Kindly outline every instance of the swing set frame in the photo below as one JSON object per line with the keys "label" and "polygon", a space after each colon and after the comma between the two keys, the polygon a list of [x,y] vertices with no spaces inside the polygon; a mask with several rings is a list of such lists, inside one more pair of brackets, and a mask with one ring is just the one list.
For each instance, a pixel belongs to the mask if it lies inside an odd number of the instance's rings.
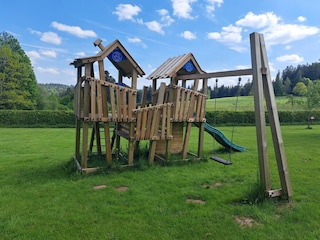
{"label": "swing set frame", "polygon": [[[256,130],[256,134],[258,154],[260,184],[269,197],[276,197],[281,196],[289,200],[292,195],[292,190],[284,147],[278,114],[273,87],[272,83],[264,38],[262,34],[254,32],[250,34],[251,58],[252,68],[248,69],[206,73],[179,76],[179,80],[216,78],[238,76],[253,75],[254,103]],[[269,124],[271,131],[274,151],[277,164],[281,188],[282,189],[272,189],[270,179],[269,166],[268,147],[266,129],[266,119],[265,112],[267,111],[268,114]],[[264,107],[264,99],[266,103],[266,111]]]}

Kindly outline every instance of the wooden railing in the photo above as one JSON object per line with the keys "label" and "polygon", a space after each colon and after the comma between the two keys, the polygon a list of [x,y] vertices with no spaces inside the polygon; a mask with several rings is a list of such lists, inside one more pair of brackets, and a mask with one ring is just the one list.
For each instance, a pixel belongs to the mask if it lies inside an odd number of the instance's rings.
{"label": "wooden railing", "polygon": [[205,120],[205,107],[206,95],[195,91],[178,86],[173,86],[174,90],[174,104],[173,117],[172,117],[174,122],[204,122]]}
{"label": "wooden railing", "polygon": [[136,126],[135,137],[134,135],[135,140],[153,140],[168,139],[172,139],[171,126],[172,115],[172,111],[173,103],[167,103],[165,104],[161,104],[153,106],[141,108],[133,110],[133,112],[136,117]]}
{"label": "wooden railing", "polygon": [[135,107],[137,91],[133,89],[97,79],[91,77],[87,77],[80,80],[75,87],[74,110],[75,117],[82,119],[84,121],[114,122],[128,122],[135,121],[132,115],[132,111]]}

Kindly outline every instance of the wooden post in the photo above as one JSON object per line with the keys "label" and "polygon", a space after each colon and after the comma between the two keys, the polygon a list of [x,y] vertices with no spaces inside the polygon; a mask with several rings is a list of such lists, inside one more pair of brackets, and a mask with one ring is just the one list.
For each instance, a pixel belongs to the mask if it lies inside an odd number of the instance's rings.
{"label": "wooden post", "polygon": [[278,171],[280,179],[282,194],[289,198],[292,194],[292,190],[286,158],[283,142],[278,114],[272,82],[270,75],[270,73],[266,51],[266,48],[264,40],[263,35],[259,34],[260,40],[260,46],[262,53],[262,76],[264,92],[268,114],[272,137],[276,160],[277,161]]}
{"label": "wooden post", "polygon": [[[200,125],[198,136],[198,156],[199,158],[203,158],[203,152],[204,134],[204,122],[201,122]],[[208,78],[204,78],[203,81],[203,85],[202,90],[203,88],[203,94],[207,95]],[[205,114],[206,110],[205,112],[206,106],[206,101],[204,101],[204,106],[203,104],[204,112]]]}
{"label": "wooden post", "polygon": [[[254,33],[250,34],[253,80],[256,123],[256,130],[259,162],[260,178],[260,182],[261,184],[269,194],[269,196],[274,196],[285,195],[288,199],[292,194],[291,186],[284,148],[275,98],[274,92],[272,84],[268,62],[264,40],[262,34]],[[266,134],[266,126],[263,96],[265,97],[268,115],[272,135],[273,143],[281,185],[282,190],[271,190],[268,159],[268,154]]]}
{"label": "wooden post", "polygon": [[259,163],[260,183],[266,192],[267,191],[271,190],[269,169],[268,154],[267,142],[266,129],[266,123],[264,106],[263,83],[261,71],[262,67],[259,34],[255,33],[250,35],[251,49],[251,53],[253,76],[254,102],[255,116],[256,129],[256,133],[258,153]]}

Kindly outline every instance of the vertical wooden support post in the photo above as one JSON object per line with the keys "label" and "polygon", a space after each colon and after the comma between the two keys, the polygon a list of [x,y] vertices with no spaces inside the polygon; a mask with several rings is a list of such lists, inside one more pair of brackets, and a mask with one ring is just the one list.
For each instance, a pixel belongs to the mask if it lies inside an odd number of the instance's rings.
{"label": "vertical wooden support post", "polygon": [[[137,146],[134,145],[135,125],[136,123],[131,121],[129,118],[129,135],[128,154],[128,163],[129,165],[133,165],[134,152],[137,147]],[[134,68],[132,72],[131,87],[132,89],[136,90],[137,86],[137,72]],[[128,103],[128,106],[132,106],[131,107],[131,109],[128,107],[128,112],[130,112],[129,116],[132,116],[132,110],[136,108],[136,95],[133,95],[132,103]],[[130,92],[129,94],[131,94]]]}
{"label": "vertical wooden support post", "polygon": [[182,159],[186,159],[187,157],[188,145],[190,137],[190,135],[192,124],[191,122],[188,122],[186,127],[184,139],[183,143],[182,154]]}
{"label": "vertical wooden support post", "polygon": [[270,75],[270,73],[265,44],[264,39],[262,34],[259,34],[260,46],[262,56],[262,76],[263,86],[266,103],[271,131],[276,160],[277,162],[278,170],[281,186],[282,194],[288,198],[292,195],[292,190],[286,158],[283,142],[278,114],[272,82]]}
{"label": "vertical wooden support post", "polygon": [[252,65],[253,75],[254,102],[256,130],[256,134],[258,153],[259,163],[260,183],[266,192],[267,191],[271,190],[269,169],[268,154],[267,142],[266,131],[266,123],[264,106],[264,102],[263,83],[261,71],[262,67],[261,54],[260,42],[260,38],[258,33],[252,33],[250,36]]}
{"label": "vertical wooden support post", "polygon": [[81,112],[80,107],[81,109],[81,83],[82,67],[78,67],[77,70],[77,86],[75,89],[75,94],[77,97],[77,101],[74,102],[75,106],[74,106],[77,110],[76,126],[76,130],[75,149],[75,156],[78,162],[80,158],[80,145],[81,127],[81,122],[80,118]]}
{"label": "vertical wooden support post", "polygon": [[[204,122],[201,122],[200,125],[198,137],[198,156],[199,158],[203,158],[203,152],[204,134]],[[207,93],[208,79],[203,79],[202,84],[203,82],[202,90],[203,88],[203,94],[207,95]],[[206,110],[206,102],[205,100],[203,105],[204,111],[205,114]]]}
{"label": "vertical wooden support post", "polygon": [[[98,91],[98,106],[99,118],[108,118],[108,111],[107,96],[107,92],[105,88],[104,87],[102,91],[102,87],[100,83],[99,82],[97,87]],[[106,160],[108,164],[112,164],[112,153],[110,137],[110,126],[109,122],[104,122],[104,132],[105,142]],[[99,60],[98,64],[99,68],[99,76],[101,81],[105,81],[104,62]],[[111,93],[111,89],[109,89],[110,91]]]}
{"label": "vertical wooden support post", "polygon": [[[117,119],[115,124],[116,130],[116,132],[120,130],[121,126],[120,125],[121,123],[119,121],[121,117],[121,112],[119,112],[120,96],[120,92],[118,88],[116,90],[117,97],[116,95],[117,101]],[[115,137],[116,149],[116,156],[117,160],[119,158],[120,150],[120,137],[117,133]],[[118,72],[118,83],[122,83],[122,75],[120,69]]]}
{"label": "vertical wooden support post", "polygon": [[[83,125],[82,152],[82,156],[81,167],[83,168],[87,168],[88,152],[88,138],[89,120],[87,120],[89,119],[85,120]],[[89,81],[85,81],[84,90],[84,115],[85,117],[89,116],[90,97],[90,85]]]}

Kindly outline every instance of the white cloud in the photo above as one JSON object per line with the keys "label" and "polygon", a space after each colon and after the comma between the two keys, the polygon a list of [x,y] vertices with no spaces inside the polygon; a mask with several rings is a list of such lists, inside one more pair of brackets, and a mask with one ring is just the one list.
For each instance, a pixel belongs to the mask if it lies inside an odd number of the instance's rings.
{"label": "white cloud", "polygon": [[299,56],[296,54],[293,54],[289,55],[283,55],[276,58],[276,59],[278,62],[282,62],[295,63],[296,64],[304,61],[304,58]]}
{"label": "white cloud", "polygon": [[187,30],[188,31],[185,31],[182,33],[181,34],[182,37],[188,40],[193,40],[197,38],[195,33],[192,32]]}
{"label": "white cloud", "polygon": [[49,68],[37,67],[36,70],[41,73],[47,73],[56,75],[60,73],[59,72],[57,69],[53,68]]}
{"label": "white cloud", "polygon": [[42,34],[40,40],[47,43],[51,43],[56,45],[60,45],[62,41],[61,37],[56,33],[52,32],[45,32],[43,33]]}
{"label": "white cloud", "polygon": [[51,26],[60,31],[66,32],[76,36],[80,38],[95,37],[98,35],[93,31],[91,30],[84,30],[78,26],[72,26],[60,23],[54,21],[54,22],[51,23]]}
{"label": "white cloud", "polygon": [[287,44],[291,42],[301,40],[313,35],[317,34],[319,32],[319,28],[310,26],[291,24],[278,24],[270,28],[268,28],[262,31],[263,32],[265,36],[265,40],[271,45],[280,44]]}
{"label": "white cloud", "polygon": [[219,32],[214,32],[208,33],[207,37],[210,39],[214,39],[225,43],[240,43],[242,39],[241,33],[243,28],[235,26],[231,24],[229,26],[223,27],[222,26],[222,30],[219,34]]}
{"label": "white cloud", "polygon": [[304,22],[308,19],[307,18],[303,16],[300,16],[296,19],[300,22]]}
{"label": "white cloud", "polygon": [[154,21],[145,22],[141,19],[137,19],[138,24],[139,23],[147,26],[149,30],[154,31],[160,34],[164,35],[165,33],[166,32],[162,29],[165,27],[167,27],[171,25],[174,21],[169,15],[168,11],[165,9],[161,9],[156,11],[158,12],[158,13],[161,17],[160,21],[152,20]]}
{"label": "white cloud", "polygon": [[130,43],[134,43],[134,44],[142,46],[144,48],[148,47],[143,43],[141,39],[136,37],[132,37],[134,38],[127,38],[128,42]]}
{"label": "white cloud", "polygon": [[[243,18],[236,21],[234,25],[230,24],[230,25],[222,28],[221,32],[211,32],[207,34],[207,38],[219,41],[224,44],[228,46],[232,49],[236,51],[241,52],[245,50],[245,48],[241,46],[243,44],[242,35],[243,33],[247,33],[249,29],[254,31],[259,29],[259,32],[263,33],[266,42],[269,46],[273,45],[282,44],[288,44],[295,41],[301,40],[314,35],[320,32],[320,29],[316,27],[299,24],[285,24],[281,18],[272,12],[268,12],[261,14],[255,14],[252,12],[248,12]],[[304,17],[301,16],[297,18],[300,22],[305,21]]]}
{"label": "white cloud", "polygon": [[241,19],[236,22],[236,25],[244,27],[249,27],[259,29],[266,27],[271,27],[277,24],[280,19],[279,17],[272,12],[268,12],[263,14],[257,15],[251,12],[248,12],[245,17]]}
{"label": "white cloud", "polygon": [[57,56],[57,52],[52,50],[41,50],[40,53],[45,56],[53,58],[56,58]]}
{"label": "white cloud", "polygon": [[77,58],[85,57],[87,55],[83,52],[77,52],[76,55]]}
{"label": "white cloud", "polygon": [[216,7],[221,7],[222,3],[223,5],[224,0],[206,0],[207,4],[206,5],[206,11],[209,17],[214,17],[214,14],[213,13],[216,9]]}
{"label": "white cloud", "polygon": [[191,13],[193,9],[192,10],[191,4],[197,1],[198,0],[171,0],[173,9],[173,15],[178,16],[176,17],[183,18],[191,19],[195,18],[191,16],[190,13]]}
{"label": "white cloud", "polygon": [[161,20],[160,20],[163,26],[169,26],[175,21],[169,16],[169,12],[165,9],[159,9],[161,10],[157,10],[157,11],[161,17]]}
{"label": "white cloud", "polygon": [[153,31],[158,32],[158,33],[163,35],[165,33],[163,29],[162,30],[162,26],[159,22],[155,21],[149,21],[151,22],[147,22],[143,23],[148,27],[149,30]]}
{"label": "white cloud", "polygon": [[138,6],[129,4],[120,4],[116,7],[116,11],[113,12],[114,15],[115,13],[118,17],[118,20],[122,21],[123,20],[130,20],[134,21],[134,16],[138,15],[141,10],[142,9]]}

